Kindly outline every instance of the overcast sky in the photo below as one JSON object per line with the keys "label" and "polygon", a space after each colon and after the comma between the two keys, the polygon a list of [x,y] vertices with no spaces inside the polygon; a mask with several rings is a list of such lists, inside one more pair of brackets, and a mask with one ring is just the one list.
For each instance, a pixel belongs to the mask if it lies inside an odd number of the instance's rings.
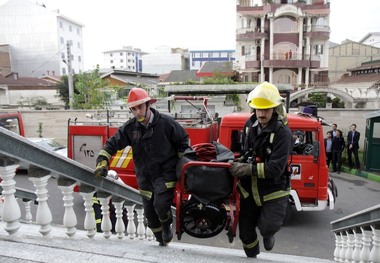
{"label": "overcast sky", "polygon": [[[83,33],[84,43],[84,57],[85,69],[91,69],[97,64],[103,65],[103,51],[122,48],[122,46],[132,46],[147,52],[154,52],[155,48],[161,45],[185,48],[192,50],[209,49],[235,49],[236,11],[236,0],[109,0],[105,1],[97,0],[30,0],[34,2],[43,3],[49,9],[59,9],[60,13],[84,25]],[[358,1],[336,0],[331,0],[330,26],[331,30],[330,40],[337,43],[345,39],[360,40],[369,32],[380,32],[380,0],[362,0]],[[5,2],[8,0],[0,0],[0,4]]]}

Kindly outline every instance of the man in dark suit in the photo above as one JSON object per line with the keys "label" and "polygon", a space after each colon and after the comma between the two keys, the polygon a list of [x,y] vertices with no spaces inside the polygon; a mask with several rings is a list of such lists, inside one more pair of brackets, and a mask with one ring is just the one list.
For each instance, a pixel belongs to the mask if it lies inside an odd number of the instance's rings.
{"label": "man in dark suit", "polygon": [[329,131],[331,135],[332,140],[335,136],[336,137],[337,124],[335,123],[333,124],[332,125],[332,130]]}
{"label": "man in dark suit", "polygon": [[351,131],[348,132],[347,137],[347,145],[348,163],[351,170],[353,167],[352,158],[352,154],[354,154],[355,162],[355,166],[358,171],[360,171],[360,163],[358,155],[359,143],[360,136],[360,132],[356,131],[356,124],[352,124],[351,127]]}

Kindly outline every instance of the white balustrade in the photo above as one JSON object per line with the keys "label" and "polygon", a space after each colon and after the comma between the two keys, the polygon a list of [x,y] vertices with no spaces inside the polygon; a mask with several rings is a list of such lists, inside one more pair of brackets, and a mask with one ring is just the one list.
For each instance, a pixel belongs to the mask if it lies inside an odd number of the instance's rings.
{"label": "white balustrade", "polygon": [[124,201],[118,202],[114,201],[113,203],[115,207],[116,221],[115,226],[115,230],[117,238],[122,239],[125,235],[125,225],[123,219],[123,207]]}
{"label": "white balustrade", "polygon": [[66,186],[61,185],[57,187],[62,190],[61,191],[63,195],[64,206],[65,208],[63,220],[63,225],[64,225],[66,229],[66,233],[69,237],[73,237],[77,231],[76,227],[77,223],[77,218],[75,212],[73,208],[74,203],[73,202],[74,198],[73,194],[73,190],[76,184],[76,183]]}
{"label": "white balustrade", "polygon": [[101,205],[102,214],[101,229],[103,231],[103,235],[106,239],[110,238],[112,234],[111,229],[112,231],[112,224],[110,219],[109,206],[109,202],[111,198],[111,196],[107,197],[99,197],[98,195],[98,199]]}
{"label": "white balustrade", "polygon": [[362,242],[361,244],[362,239],[362,235],[360,229],[355,228],[353,231],[354,233],[354,250],[352,256],[353,262],[355,262],[359,263],[360,261],[360,254],[362,247]]}
{"label": "white balustrade", "polygon": [[23,204],[24,202],[25,212],[25,219],[26,223],[31,224],[29,223],[33,223],[32,222],[33,217],[31,211],[31,205],[32,201],[30,200],[28,201],[24,201]]}
{"label": "white balustrade", "polygon": [[40,229],[39,232],[44,236],[49,236],[52,228],[51,225],[52,220],[52,216],[50,208],[49,208],[47,200],[48,200],[48,192],[47,188],[48,180],[51,176],[49,175],[45,175],[47,176],[37,177],[29,177],[29,179],[33,184],[36,189],[35,193],[37,196],[38,205],[37,209],[36,218],[36,222],[40,225]]}
{"label": "white balustrade", "polygon": [[96,222],[94,214],[93,203],[93,197],[95,193],[95,191],[91,191],[93,192],[79,192],[82,197],[84,201],[85,213],[84,225],[84,229],[87,231],[87,235],[89,238],[93,238],[95,236],[96,232]]}
{"label": "white balustrade", "polygon": [[127,230],[128,236],[130,239],[134,239],[136,236],[136,226],[134,220],[134,211],[135,205],[129,205],[131,206],[127,206],[127,215],[128,221]]}
{"label": "white balustrade", "polygon": [[372,240],[373,240],[372,243],[373,245],[370,254],[370,258],[371,262],[376,263],[380,263],[380,229],[375,229],[375,227],[373,226],[371,226],[372,232],[373,233]]}
{"label": "white balustrade", "polygon": [[2,181],[0,184],[3,189],[2,193],[4,200],[2,211],[2,220],[6,223],[5,230],[11,235],[15,235],[20,227],[19,219],[21,218],[21,210],[15,196],[16,189],[15,188],[16,182],[14,179],[15,173],[18,166],[16,163],[16,165],[0,166],[0,174]]}
{"label": "white balustrade", "polygon": [[137,238],[141,240],[146,238],[146,230],[144,224],[144,211],[141,207],[140,209],[136,209],[137,215],[137,220],[138,224],[137,229]]}

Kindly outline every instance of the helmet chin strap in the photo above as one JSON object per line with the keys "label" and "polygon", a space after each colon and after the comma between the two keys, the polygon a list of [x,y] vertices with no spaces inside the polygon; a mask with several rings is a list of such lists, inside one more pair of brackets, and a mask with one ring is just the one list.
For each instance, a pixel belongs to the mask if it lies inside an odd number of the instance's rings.
{"label": "helmet chin strap", "polygon": [[147,101],[146,104],[146,108],[144,116],[138,118],[137,121],[140,122],[144,122],[146,120],[148,111],[149,109],[149,101]]}

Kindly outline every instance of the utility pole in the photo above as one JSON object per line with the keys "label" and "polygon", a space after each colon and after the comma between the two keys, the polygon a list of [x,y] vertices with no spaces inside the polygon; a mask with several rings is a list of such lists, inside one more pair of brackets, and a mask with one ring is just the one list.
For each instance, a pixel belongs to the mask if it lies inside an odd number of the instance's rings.
{"label": "utility pole", "polygon": [[68,78],[69,96],[69,106],[71,110],[73,106],[73,97],[74,89],[72,72],[71,55],[71,42],[69,39],[67,42],[67,56],[68,74]]}

